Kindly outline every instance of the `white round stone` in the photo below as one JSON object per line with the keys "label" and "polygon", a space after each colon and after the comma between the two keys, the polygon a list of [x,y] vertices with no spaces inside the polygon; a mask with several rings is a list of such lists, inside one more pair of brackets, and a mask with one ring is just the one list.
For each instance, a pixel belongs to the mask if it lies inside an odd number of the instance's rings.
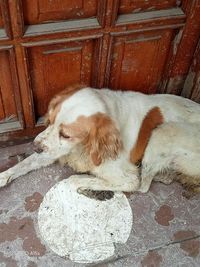
{"label": "white round stone", "polygon": [[78,193],[77,190],[76,179],[91,179],[91,176],[83,175],[74,175],[69,178],[58,183],[49,190],[45,196],[40,206],[39,210],[38,219],[39,229],[42,237],[48,246],[56,253],[61,256],[66,257],[75,262],[88,263],[96,262],[106,259],[114,254],[114,243],[125,243],[129,237],[132,226],[132,211],[126,196],[122,193],[115,193],[113,198],[109,200],[103,201],[92,199]]}

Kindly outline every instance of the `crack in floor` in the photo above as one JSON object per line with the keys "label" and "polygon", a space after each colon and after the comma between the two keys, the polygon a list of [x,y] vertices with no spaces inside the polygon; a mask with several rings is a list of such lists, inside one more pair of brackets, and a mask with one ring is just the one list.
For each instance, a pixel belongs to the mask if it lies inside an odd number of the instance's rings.
{"label": "crack in floor", "polygon": [[[169,242],[165,243],[164,244],[160,246],[156,246],[150,249],[142,250],[135,252],[137,251],[133,251],[133,253],[129,253],[124,255],[117,255],[113,257],[110,259],[105,260],[95,264],[90,264],[87,266],[94,267],[100,267],[101,264],[106,264],[113,263],[122,259],[133,257],[136,255],[145,254],[151,251],[158,251],[171,245],[180,244],[187,241],[195,240],[199,238],[200,238],[200,234],[193,237],[183,239]],[[133,254],[134,252],[134,256]]]}

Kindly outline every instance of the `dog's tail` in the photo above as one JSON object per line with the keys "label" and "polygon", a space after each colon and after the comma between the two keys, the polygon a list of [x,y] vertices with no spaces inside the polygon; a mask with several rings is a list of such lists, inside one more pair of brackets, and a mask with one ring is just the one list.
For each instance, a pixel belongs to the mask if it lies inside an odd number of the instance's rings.
{"label": "dog's tail", "polygon": [[148,112],[144,118],[141,125],[136,143],[132,150],[131,151],[130,158],[132,163],[135,164],[140,164],[140,162],[141,162],[145,152],[145,150],[147,146],[153,130],[158,126],[164,122],[164,119],[161,112],[159,107],[155,107],[148,111]]}

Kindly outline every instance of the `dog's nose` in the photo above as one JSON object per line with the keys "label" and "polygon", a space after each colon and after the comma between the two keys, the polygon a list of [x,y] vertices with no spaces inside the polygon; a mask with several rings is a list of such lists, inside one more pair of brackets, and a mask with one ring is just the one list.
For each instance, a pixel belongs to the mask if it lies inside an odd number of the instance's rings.
{"label": "dog's nose", "polygon": [[33,145],[33,150],[37,153],[42,153],[43,151],[43,149],[40,143],[36,142],[34,142]]}

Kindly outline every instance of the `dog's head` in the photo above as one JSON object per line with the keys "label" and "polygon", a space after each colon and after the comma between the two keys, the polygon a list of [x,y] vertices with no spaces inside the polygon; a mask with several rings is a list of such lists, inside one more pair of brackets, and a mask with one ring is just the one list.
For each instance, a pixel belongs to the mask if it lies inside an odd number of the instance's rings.
{"label": "dog's head", "polygon": [[34,143],[38,150],[48,153],[55,157],[57,159],[62,156],[69,154],[72,149],[78,144],[78,145],[82,144],[86,152],[91,159],[94,165],[98,166],[103,161],[109,158],[115,159],[122,148],[122,143],[119,131],[113,121],[105,112],[105,108],[104,104],[93,89],[87,88],[83,88],[79,86],[73,86],[62,92],[53,98],[49,105],[48,111],[46,116],[46,120],[48,125],[46,129],[36,137]]}

